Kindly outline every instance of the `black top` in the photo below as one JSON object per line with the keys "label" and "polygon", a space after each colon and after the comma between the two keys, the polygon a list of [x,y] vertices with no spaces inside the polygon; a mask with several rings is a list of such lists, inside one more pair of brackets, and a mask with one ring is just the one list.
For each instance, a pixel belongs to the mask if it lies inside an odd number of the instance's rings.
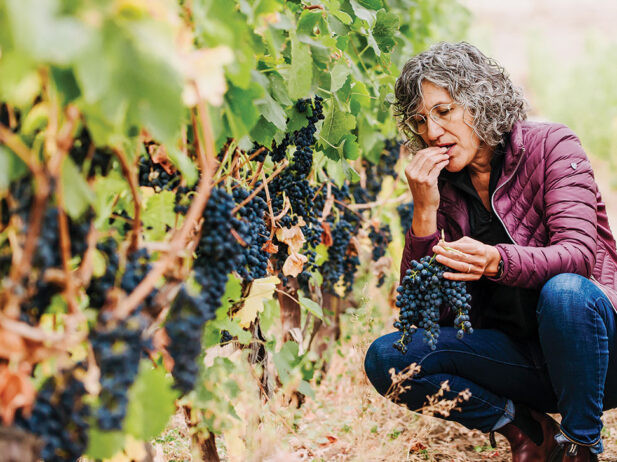
{"label": "black top", "polygon": [[[474,316],[476,321],[474,327],[499,329],[512,336],[522,338],[537,337],[537,324],[535,312],[540,293],[540,290],[506,286],[482,277],[481,279],[468,283],[468,291],[472,296],[472,309],[481,311]],[[442,171],[442,177],[460,190],[467,203],[470,228],[470,237],[491,246],[501,243],[513,244],[499,217],[495,215],[491,201],[491,210],[487,210],[473,185],[467,167],[459,172]],[[502,171],[505,152],[500,144],[495,150],[491,163],[491,171],[489,183],[489,198],[493,195]]]}

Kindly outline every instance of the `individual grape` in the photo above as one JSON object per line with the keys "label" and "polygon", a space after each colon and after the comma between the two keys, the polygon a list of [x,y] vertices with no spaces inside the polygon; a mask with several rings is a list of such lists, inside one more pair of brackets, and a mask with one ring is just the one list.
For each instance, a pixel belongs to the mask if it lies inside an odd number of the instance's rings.
{"label": "individual grape", "polygon": [[77,461],[87,448],[88,442],[88,437],[90,409],[83,399],[86,393],[83,383],[76,377],[77,373],[84,370],[79,365],[71,371],[65,372],[57,377],[48,378],[38,392],[30,417],[24,417],[21,413],[16,416],[15,425],[41,438],[44,444],[40,454],[41,459],[48,462]]}
{"label": "individual grape", "polygon": [[473,332],[469,316],[471,296],[466,292],[466,285],[464,281],[454,281],[443,278],[443,272],[452,270],[434,260],[434,257],[424,256],[419,261],[413,260],[411,264],[411,268],[407,270],[401,285],[397,289],[398,293],[395,305],[400,308],[399,319],[393,326],[402,333],[401,338],[392,345],[404,354],[407,350],[407,346],[412,339],[417,327],[424,328],[424,341],[435,351],[440,331],[439,321],[440,315],[440,306],[444,304],[450,307],[457,314],[453,325],[458,328],[457,337],[462,338],[464,334]]}

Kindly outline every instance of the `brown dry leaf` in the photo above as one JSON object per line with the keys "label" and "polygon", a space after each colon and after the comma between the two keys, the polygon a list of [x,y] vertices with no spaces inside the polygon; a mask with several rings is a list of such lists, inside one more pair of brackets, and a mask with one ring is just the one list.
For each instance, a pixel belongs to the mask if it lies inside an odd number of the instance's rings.
{"label": "brown dry leaf", "polygon": [[296,277],[302,271],[304,263],[308,261],[307,257],[303,255],[296,252],[292,251],[286,260],[283,266],[283,274],[286,276],[291,276]]}
{"label": "brown dry leaf", "polygon": [[0,358],[17,359],[26,355],[27,353],[27,347],[23,338],[18,334],[4,328],[0,327]]}
{"label": "brown dry leaf", "polygon": [[353,255],[358,255],[361,245],[359,240],[356,236],[352,236],[350,240],[349,245],[348,251]]}
{"label": "brown dry leaf", "polygon": [[300,225],[297,225],[290,228],[277,228],[276,235],[279,241],[283,242],[288,245],[291,253],[293,252],[298,253],[302,247],[305,241]]}
{"label": "brown dry leaf", "polygon": [[330,247],[333,243],[330,224],[329,223],[324,221],[322,225],[323,230],[321,238],[322,243],[327,247]]}
{"label": "brown dry leaf", "polygon": [[264,244],[263,249],[266,253],[267,252],[271,254],[274,254],[278,252],[278,246],[277,246],[273,244],[271,239]]}
{"label": "brown dry leaf", "polygon": [[409,452],[415,452],[423,450],[427,448],[427,446],[421,442],[419,441],[415,441],[411,446],[409,450]]}
{"label": "brown dry leaf", "polygon": [[19,408],[24,408],[28,415],[36,397],[36,391],[30,380],[30,367],[27,363],[22,363],[17,371],[4,364],[0,366],[0,416],[5,425],[11,425],[13,421],[15,413]]}
{"label": "brown dry leaf", "polygon": [[168,156],[165,147],[162,145],[158,145],[154,151],[150,153],[152,162],[155,164],[159,164],[166,172],[171,175],[176,171]]}

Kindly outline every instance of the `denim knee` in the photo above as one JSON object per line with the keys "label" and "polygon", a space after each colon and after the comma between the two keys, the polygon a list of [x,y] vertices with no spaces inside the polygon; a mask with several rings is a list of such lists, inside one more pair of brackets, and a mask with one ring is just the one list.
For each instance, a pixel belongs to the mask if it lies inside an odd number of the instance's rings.
{"label": "denim knee", "polygon": [[585,300],[584,284],[588,280],[580,275],[572,273],[563,273],[555,276],[548,280],[542,287],[536,311],[539,320],[546,317],[550,318],[557,316],[560,318],[567,314],[564,312],[574,309],[578,310],[581,301]]}
{"label": "denim knee", "polygon": [[369,380],[375,388],[381,395],[385,395],[392,384],[389,373],[386,369],[385,371],[387,362],[383,360],[384,337],[380,337],[371,344],[366,354],[364,362],[364,369]]}

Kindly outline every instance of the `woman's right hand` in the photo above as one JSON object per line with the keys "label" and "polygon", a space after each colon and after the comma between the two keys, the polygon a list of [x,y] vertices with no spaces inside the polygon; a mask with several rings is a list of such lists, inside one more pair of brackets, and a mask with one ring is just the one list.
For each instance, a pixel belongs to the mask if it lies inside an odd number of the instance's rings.
{"label": "woman's right hand", "polygon": [[417,152],[406,167],[405,172],[413,198],[415,208],[434,211],[438,210],[440,198],[437,183],[437,179],[440,172],[449,163],[449,156],[446,147],[428,147]]}

